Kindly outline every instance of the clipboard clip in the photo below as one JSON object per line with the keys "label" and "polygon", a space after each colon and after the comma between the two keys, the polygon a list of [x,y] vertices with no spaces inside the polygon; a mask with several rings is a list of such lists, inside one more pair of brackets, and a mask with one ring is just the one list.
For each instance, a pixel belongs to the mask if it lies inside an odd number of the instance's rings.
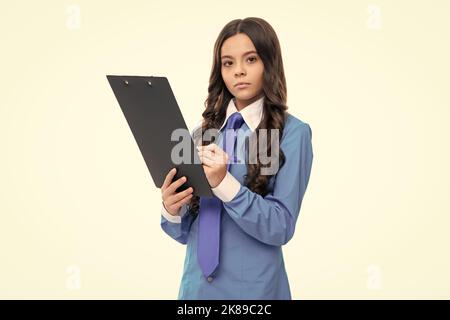
{"label": "clipboard clip", "polygon": [[[126,85],[130,85],[129,84],[128,80],[124,80],[124,84]],[[149,86],[152,86],[152,84],[150,80],[148,80],[147,83]]]}

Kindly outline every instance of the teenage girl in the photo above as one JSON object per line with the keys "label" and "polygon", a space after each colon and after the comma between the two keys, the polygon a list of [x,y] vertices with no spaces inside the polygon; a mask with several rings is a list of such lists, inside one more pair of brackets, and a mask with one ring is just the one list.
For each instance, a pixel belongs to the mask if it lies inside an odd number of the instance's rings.
{"label": "teenage girl", "polygon": [[[175,168],[169,171],[161,188],[163,203],[161,215],[161,228],[171,237],[180,243],[187,244],[183,274],[177,299],[291,299],[290,288],[284,262],[282,248],[293,236],[301,205],[309,181],[313,157],[311,128],[308,124],[287,112],[287,90],[279,41],[273,28],[262,18],[249,17],[228,22],[220,33],[214,47],[214,57],[203,118],[192,134],[197,137],[209,129],[220,130],[214,143],[203,139],[198,146],[198,155],[215,197],[204,199],[192,195],[192,187],[177,193],[177,188],[186,182],[184,176],[172,182],[176,172]],[[238,143],[244,141],[252,141],[250,137],[257,137],[258,145],[261,139],[266,139],[265,150],[257,150],[271,159],[270,164],[258,157],[250,163],[248,154],[252,149],[248,143]],[[229,139],[224,131],[237,123],[238,128],[233,127],[238,136],[232,152],[226,150],[225,138]],[[273,144],[272,132],[278,132],[277,144]],[[277,154],[276,158],[270,158],[270,154]],[[231,161],[237,158],[245,161]],[[278,170],[266,170],[270,167]]]}

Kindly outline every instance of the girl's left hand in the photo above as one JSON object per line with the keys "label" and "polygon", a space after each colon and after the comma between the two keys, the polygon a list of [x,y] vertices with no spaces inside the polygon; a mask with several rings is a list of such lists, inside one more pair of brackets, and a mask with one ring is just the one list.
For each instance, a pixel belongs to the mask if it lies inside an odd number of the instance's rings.
{"label": "girl's left hand", "polygon": [[199,157],[204,169],[207,179],[209,183],[212,188],[217,187],[224,178],[227,172],[228,154],[218,146],[213,143],[206,146],[197,146],[198,153]]}

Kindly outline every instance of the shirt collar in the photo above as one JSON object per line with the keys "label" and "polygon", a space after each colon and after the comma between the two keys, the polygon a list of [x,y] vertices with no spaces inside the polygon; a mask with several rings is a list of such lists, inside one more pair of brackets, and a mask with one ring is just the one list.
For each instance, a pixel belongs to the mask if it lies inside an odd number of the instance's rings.
{"label": "shirt collar", "polygon": [[230,99],[230,101],[227,107],[226,117],[222,125],[219,130],[220,132],[225,125],[229,117],[235,112],[240,112],[245,122],[251,131],[256,131],[255,130],[262,120],[263,112],[264,96],[250,104],[244,108],[240,111],[238,111],[236,107],[234,102],[235,98]]}

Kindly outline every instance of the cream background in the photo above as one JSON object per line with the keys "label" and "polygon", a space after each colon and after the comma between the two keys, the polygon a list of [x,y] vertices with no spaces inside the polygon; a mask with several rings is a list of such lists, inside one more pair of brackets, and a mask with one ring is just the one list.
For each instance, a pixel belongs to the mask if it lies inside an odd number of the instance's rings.
{"label": "cream background", "polygon": [[[450,22],[448,1],[282,1],[131,1],[123,2],[99,1],[10,1],[3,4],[0,13],[1,69],[0,84],[0,298],[51,299],[176,299],[183,266],[185,248],[167,236],[160,228],[160,190],[155,187],[106,79],[105,74],[123,74],[167,76],[190,129],[200,118],[206,96],[214,42],[223,26],[232,19],[256,16],[264,18],[275,28],[281,44],[288,87],[288,103],[290,112],[309,124],[313,132],[314,163],[310,183],[304,199],[294,238],[283,248],[294,299],[381,299],[450,298],[449,215],[449,126]],[[371,4],[381,9],[381,29],[373,28],[375,16],[368,8]],[[79,29],[76,25],[70,5],[78,6],[80,13]]]}

